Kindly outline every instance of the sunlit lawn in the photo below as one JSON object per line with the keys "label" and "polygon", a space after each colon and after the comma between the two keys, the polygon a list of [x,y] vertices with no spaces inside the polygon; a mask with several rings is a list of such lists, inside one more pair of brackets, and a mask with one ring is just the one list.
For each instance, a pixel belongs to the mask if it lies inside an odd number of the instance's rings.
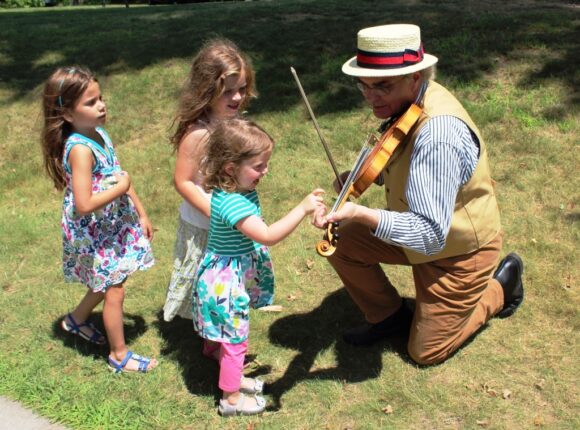
{"label": "sunlit lawn", "polygon": [[[191,429],[208,428],[367,429],[578,428],[579,320],[578,271],[579,212],[578,149],[578,8],[566,2],[515,1],[382,2],[376,1],[283,0],[146,7],[62,8],[0,11],[0,394],[19,401],[43,415],[75,429]],[[341,75],[340,65],[354,53],[358,28],[390,22],[414,22],[421,26],[426,51],[440,57],[438,79],[461,99],[486,138],[500,201],[505,238],[505,252],[516,251],[525,259],[525,305],[511,319],[491,321],[473,341],[441,366],[417,368],[405,353],[405,339],[397,338],[371,348],[357,349],[344,344],[340,336],[345,329],[363,320],[328,264],[313,251],[321,233],[305,222],[291,238],[272,249],[276,268],[278,313],[253,312],[250,352],[254,359],[247,373],[261,375],[271,385],[270,410],[262,416],[225,420],[216,415],[217,367],[200,356],[200,346],[189,321],[163,322],[160,314],[170,273],[179,198],[171,183],[174,156],[168,143],[179,90],[193,55],[204,39],[220,34],[237,42],[255,62],[260,98],[251,105],[248,113],[277,139],[271,171],[260,190],[266,220],[275,221],[317,185],[327,189],[330,203],[332,173],[288,68],[296,67],[340,170],[350,168],[366,132],[377,126],[350,80]],[[126,333],[131,349],[158,357],[161,365],[153,374],[112,376],[106,365],[106,349],[97,349],[60,333],[58,320],[80,300],[84,287],[62,282],[59,220],[62,200],[42,171],[39,145],[41,84],[55,66],[82,63],[96,71],[111,113],[108,127],[124,169],[129,172],[157,230],[154,245],[157,263],[152,270],[135,275],[127,284]],[[389,275],[405,296],[414,296],[409,269],[389,269]],[[367,205],[383,206],[381,188],[362,196]],[[101,324],[100,308],[94,318]]]}

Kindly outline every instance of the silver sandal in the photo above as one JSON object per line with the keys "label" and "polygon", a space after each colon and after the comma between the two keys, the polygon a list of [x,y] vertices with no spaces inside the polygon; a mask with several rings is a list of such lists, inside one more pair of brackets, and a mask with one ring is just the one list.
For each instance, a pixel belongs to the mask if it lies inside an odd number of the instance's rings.
{"label": "silver sandal", "polygon": [[227,399],[221,399],[218,408],[218,412],[221,416],[226,417],[241,415],[254,415],[262,413],[265,409],[266,405],[266,401],[263,397],[259,396],[250,396],[255,398],[256,402],[256,405],[246,405],[246,394],[241,393],[237,403],[234,405],[230,404]]}
{"label": "silver sandal", "polygon": [[251,384],[253,381],[253,386],[249,388],[240,387],[240,392],[253,395],[262,393],[264,388],[264,383],[261,379],[257,378],[250,378],[242,376],[242,384],[244,380],[244,379]]}

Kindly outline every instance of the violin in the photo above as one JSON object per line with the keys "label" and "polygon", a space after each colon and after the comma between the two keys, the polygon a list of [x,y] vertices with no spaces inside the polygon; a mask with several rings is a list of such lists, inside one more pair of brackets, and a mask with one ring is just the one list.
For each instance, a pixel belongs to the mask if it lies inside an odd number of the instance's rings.
{"label": "violin", "polygon": [[[373,135],[368,136],[346,181],[343,183],[331,155],[326,142],[323,137],[311,107],[295,70],[293,67],[290,68],[322,144],[335,174],[338,183],[341,187],[341,191],[331,211],[335,212],[341,208],[351,195],[357,198],[374,182],[386,166],[393,153],[419,119],[423,111],[417,104],[426,89],[426,85],[422,86],[421,90],[414,103],[408,108],[406,112],[398,117],[378,139]],[[323,239],[317,243],[316,248],[319,255],[327,257],[335,252],[339,236],[337,231],[339,224],[335,222],[327,225]]]}
{"label": "violin", "polygon": [[[378,139],[372,135],[368,137],[347,179],[344,184],[331,212],[338,211],[346,202],[351,195],[356,198],[360,197],[378,177],[388,163],[393,153],[419,119],[422,113],[422,108],[413,103]],[[323,239],[317,243],[316,249],[319,255],[327,257],[335,252],[339,237],[338,231],[338,223],[334,222],[327,225]],[[370,150],[369,145],[374,143],[374,147]]]}

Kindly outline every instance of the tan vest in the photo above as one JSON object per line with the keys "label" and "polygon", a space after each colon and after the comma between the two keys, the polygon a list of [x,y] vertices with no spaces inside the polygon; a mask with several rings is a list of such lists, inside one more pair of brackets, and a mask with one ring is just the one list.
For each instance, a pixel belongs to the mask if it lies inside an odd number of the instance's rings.
{"label": "tan vest", "polygon": [[465,110],[452,94],[439,84],[431,80],[424,98],[423,114],[407,137],[398,147],[384,170],[387,210],[405,212],[410,210],[405,195],[405,191],[408,179],[411,156],[415,142],[421,128],[430,118],[443,115],[455,116],[464,122],[478,138],[480,147],[479,160],[470,180],[460,188],[457,195],[449,233],[448,233],[445,246],[441,252],[430,256],[421,254],[402,247],[411,264],[419,264],[444,258],[467,254],[475,251],[491,241],[501,229],[499,211],[494,191],[494,183],[491,178],[486,147],[479,131]]}

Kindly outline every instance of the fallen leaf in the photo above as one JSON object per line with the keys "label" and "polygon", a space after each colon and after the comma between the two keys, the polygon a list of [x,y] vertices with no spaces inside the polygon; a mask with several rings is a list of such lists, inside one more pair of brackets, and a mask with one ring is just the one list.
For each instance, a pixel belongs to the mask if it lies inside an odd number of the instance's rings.
{"label": "fallen leaf", "polygon": [[504,399],[506,399],[510,398],[512,393],[511,392],[509,389],[504,389],[502,393],[503,400]]}
{"label": "fallen leaf", "polygon": [[544,424],[544,419],[540,416],[536,416],[534,419],[534,425],[537,426],[543,426]]}
{"label": "fallen leaf", "polygon": [[306,268],[307,266],[308,270],[311,270],[314,266],[314,260],[309,258],[306,261]]}
{"label": "fallen leaf", "polygon": [[535,388],[539,390],[543,390],[545,382],[545,378],[544,380],[543,378],[539,380],[534,384]]}
{"label": "fallen leaf", "polygon": [[476,420],[476,424],[481,427],[486,428],[489,424],[487,420]]}
{"label": "fallen leaf", "polygon": [[382,407],[382,412],[386,414],[392,414],[393,412],[393,408],[390,404],[383,408]]}
{"label": "fallen leaf", "polygon": [[564,285],[564,289],[568,290],[572,288],[572,281],[570,273],[568,273],[565,284]]}
{"label": "fallen leaf", "polygon": [[492,388],[486,383],[485,382],[482,386],[484,392],[493,397],[497,397],[498,394],[496,390]]}
{"label": "fallen leaf", "polygon": [[12,284],[4,284],[2,287],[3,291],[4,291],[8,293],[13,293],[17,290],[16,289]]}
{"label": "fallen leaf", "polygon": [[446,426],[453,426],[456,428],[458,427],[461,421],[461,418],[454,416],[445,417],[443,421]]}
{"label": "fallen leaf", "polygon": [[283,308],[281,305],[267,305],[269,306],[264,306],[257,309],[264,312],[282,312]]}
{"label": "fallen leaf", "polygon": [[[262,365],[262,363],[255,358],[255,356],[243,364],[245,369],[252,367],[261,367]],[[246,356],[248,357],[252,356],[250,355],[251,356]]]}

